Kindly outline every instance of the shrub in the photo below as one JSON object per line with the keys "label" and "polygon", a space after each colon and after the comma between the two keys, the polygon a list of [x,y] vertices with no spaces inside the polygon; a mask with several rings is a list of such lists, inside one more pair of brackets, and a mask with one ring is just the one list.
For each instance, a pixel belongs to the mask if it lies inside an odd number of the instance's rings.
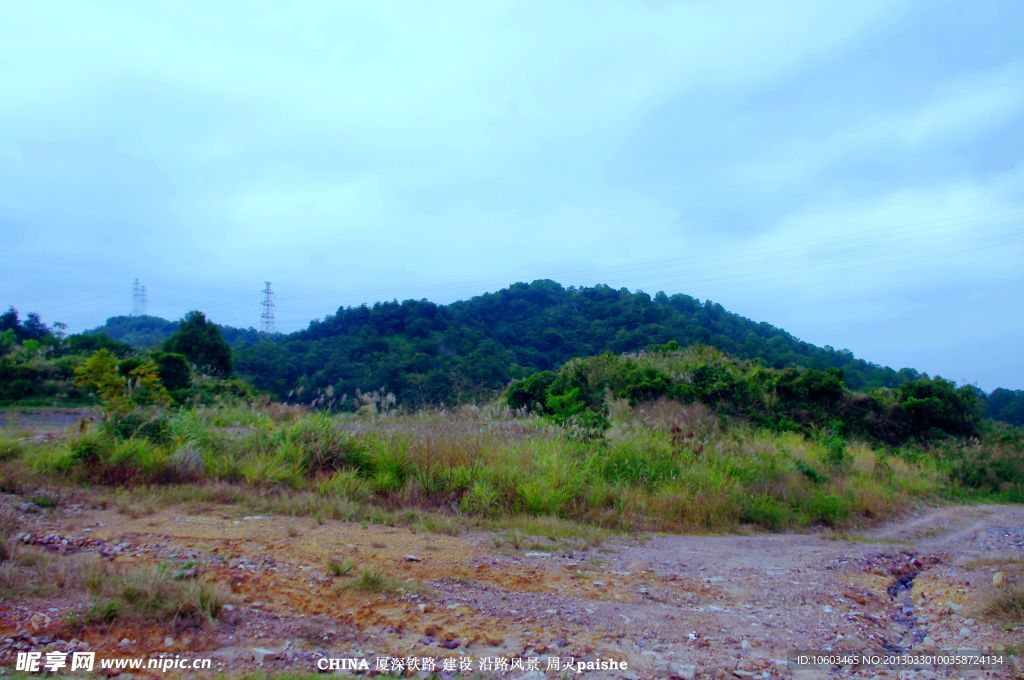
{"label": "shrub", "polygon": [[165,388],[172,393],[188,388],[191,383],[191,370],[187,357],[183,354],[170,352],[154,351],[152,357],[157,367],[158,375]]}
{"label": "shrub", "polygon": [[124,439],[133,438],[143,438],[155,443],[167,443],[171,438],[171,419],[165,411],[135,409],[116,418],[107,419],[104,423],[104,427],[108,433],[115,437]]}
{"label": "shrub", "polygon": [[795,459],[794,464],[795,468],[803,475],[812,482],[816,484],[822,484],[828,481],[828,478],[819,472],[809,463],[800,459]]}
{"label": "shrub", "polygon": [[284,439],[302,449],[302,468],[308,475],[315,476],[325,473],[333,473],[346,467],[357,468],[365,468],[367,461],[365,448],[359,440],[340,429],[329,415],[321,413],[300,418],[282,432]]}
{"label": "shrub", "polygon": [[825,451],[824,457],[826,462],[833,467],[837,467],[842,465],[848,461],[848,455],[846,449],[846,443],[842,438],[837,435],[830,435],[823,440]]}
{"label": "shrub", "polygon": [[103,479],[109,483],[122,483],[140,478],[146,481],[155,481],[164,471],[170,457],[167,450],[145,439],[133,439],[116,442],[104,464]]}
{"label": "shrub", "polygon": [[957,388],[952,382],[937,377],[933,379],[926,377],[907,382],[899,387],[897,395],[897,405],[898,411],[906,422],[912,435],[924,438],[934,438],[935,433],[962,436],[969,436],[977,433],[980,422],[980,407],[976,392],[968,387]]}
{"label": "shrub", "polygon": [[621,481],[647,488],[655,487],[664,482],[679,477],[681,470],[679,456],[666,438],[651,436],[642,439],[637,437],[610,445],[607,450],[597,455],[596,460],[603,477],[610,482]]}
{"label": "shrub", "polygon": [[490,516],[496,516],[500,513],[499,500],[499,494],[490,483],[484,480],[476,480],[460,500],[460,508],[463,513],[475,515]]}
{"label": "shrub", "polygon": [[791,522],[792,512],[787,506],[776,499],[769,496],[760,495],[750,498],[744,505],[740,517],[741,521],[758,525],[773,531],[778,530],[786,526]]}
{"label": "shrub", "polygon": [[515,381],[509,386],[506,399],[509,406],[516,409],[523,409],[544,412],[546,403],[548,390],[555,378],[555,374],[550,371],[540,371],[522,380]]}
{"label": "shrub", "polygon": [[833,527],[845,522],[848,518],[850,513],[850,501],[839,497],[832,493],[821,489],[817,489],[811,493],[805,507],[808,520],[813,523],[820,523]]}

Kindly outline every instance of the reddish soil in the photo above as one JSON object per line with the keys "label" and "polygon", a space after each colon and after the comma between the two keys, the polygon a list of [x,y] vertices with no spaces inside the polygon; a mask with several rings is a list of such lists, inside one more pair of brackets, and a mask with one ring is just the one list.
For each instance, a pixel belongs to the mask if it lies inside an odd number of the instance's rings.
{"label": "reddish soil", "polygon": [[[73,633],[64,623],[63,612],[88,607],[87,593],[66,593],[54,598],[0,601],[0,665],[9,665],[18,650],[91,649],[103,656],[137,656],[167,652],[212,656],[222,672],[249,669],[316,671],[319,657],[365,658],[373,669],[377,657],[477,657],[538,658],[542,674],[550,657],[627,661],[626,672],[594,671],[588,677],[902,677],[901,671],[864,668],[833,671],[793,669],[786,661],[792,650],[892,651],[997,650],[1024,643],[1024,631],[985,620],[978,610],[996,571],[1018,569],[1024,556],[1024,507],[982,506],[929,509],[860,535],[842,538],[828,532],[737,536],[649,536],[612,540],[594,549],[553,554],[495,548],[490,534],[453,536],[386,527],[291,517],[237,517],[232,507],[171,508],[134,518],[114,511],[67,504],[40,510],[19,496],[2,495],[0,511],[17,516],[21,541],[61,555],[95,552],[116,565],[163,563],[196,568],[199,577],[221,582],[231,604],[214,625],[177,631],[164,626],[95,626]],[[374,593],[352,586],[361,571],[378,572],[402,591]],[[988,671],[958,671],[951,676],[1020,677],[1020,666]],[[348,561],[355,565],[349,574],[332,576],[329,564]],[[541,678],[518,668],[484,675]],[[949,672],[939,669],[919,671],[910,677],[945,677]]]}

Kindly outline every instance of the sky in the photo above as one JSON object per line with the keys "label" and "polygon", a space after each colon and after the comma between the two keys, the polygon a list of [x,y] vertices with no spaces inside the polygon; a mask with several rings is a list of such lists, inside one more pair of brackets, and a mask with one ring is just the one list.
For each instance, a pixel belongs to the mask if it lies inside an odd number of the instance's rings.
{"label": "sky", "polygon": [[134,279],[147,286],[147,313],[173,319],[199,308],[220,324],[259,327],[263,282],[273,282],[278,330],[294,331],[347,305],[416,297],[444,303],[536,279],[687,294],[880,364],[914,368],[980,387],[1024,389],[1024,4],[1015,0],[810,2],[611,0],[412,2],[51,2],[0,6],[0,302],[82,331],[131,310]]}

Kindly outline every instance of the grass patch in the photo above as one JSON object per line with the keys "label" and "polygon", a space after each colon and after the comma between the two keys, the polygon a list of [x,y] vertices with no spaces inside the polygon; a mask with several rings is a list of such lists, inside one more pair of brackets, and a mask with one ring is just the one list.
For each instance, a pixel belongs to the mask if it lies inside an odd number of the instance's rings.
{"label": "grass patch", "polygon": [[225,599],[217,585],[202,580],[175,578],[180,574],[167,565],[135,568],[119,571],[98,556],[85,554],[61,556],[33,546],[11,544],[4,539],[8,557],[0,562],[0,598],[50,597],[63,593],[90,593],[93,602],[85,611],[69,613],[68,623],[81,625],[119,621],[156,622],[168,624],[176,628],[201,626],[215,619],[221,612]]}
{"label": "grass patch", "polygon": [[[120,572],[102,568],[92,576],[87,585],[94,598],[90,606],[84,613],[78,615],[80,624],[110,623],[115,621],[128,622],[155,622],[167,624],[176,629],[201,627],[214,621],[221,612],[225,603],[225,597],[217,584],[200,580],[177,578],[175,572],[167,565],[136,568]],[[77,621],[73,618],[68,622],[73,625]]]}
{"label": "grass patch", "polygon": [[29,501],[40,508],[53,508],[58,506],[60,502],[60,498],[56,495],[42,494],[34,495]]}
{"label": "grass patch", "polygon": [[401,581],[387,577],[382,572],[375,570],[362,570],[351,583],[348,587],[353,589],[371,593],[381,593],[400,592],[405,589]]}
{"label": "grass patch", "polygon": [[995,591],[982,604],[982,611],[987,617],[1007,626],[1019,626],[1024,625],[1024,585],[1018,584],[1008,585]]}
{"label": "grass patch", "polygon": [[[541,418],[477,409],[391,414],[378,418],[293,412],[278,416],[271,407],[192,408],[161,415],[167,433],[158,438],[120,434],[95,427],[68,440],[23,446],[1,442],[10,452],[0,456],[0,485],[24,486],[26,477],[9,471],[17,466],[63,491],[66,482],[105,484],[121,510],[136,517],[164,504],[232,504],[248,514],[278,514],[392,525],[453,535],[472,527],[520,534],[570,546],[599,544],[609,533],[645,530],[718,532],[751,525],[772,531],[818,525],[844,530],[892,516],[912,505],[948,497],[968,500],[984,493],[1000,499],[1016,492],[1018,437],[1003,430],[971,443],[893,450],[829,434],[776,431],[737,420],[721,421],[710,410],[667,400],[632,406],[623,398],[614,403],[613,426],[596,436],[582,438]],[[529,547],[537,540],[510,537],[501,540]]]}
{"label": "grass patch", "polygon": [[331,559],[328,563],[328,571],[331,576],[337,577],[346,576],[350,574],[356,565],[355,560],[351,558],[347,558],[340,563],[339,563]]}

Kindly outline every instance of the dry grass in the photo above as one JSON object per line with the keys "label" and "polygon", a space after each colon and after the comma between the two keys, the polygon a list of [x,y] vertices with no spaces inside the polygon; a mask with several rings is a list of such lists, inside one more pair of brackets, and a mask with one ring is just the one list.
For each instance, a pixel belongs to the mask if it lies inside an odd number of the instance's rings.
{"label": "dry grass", "polygon": [[982,603],[982,611],[986,616],[1007,626],[1019,626],[1024,625],[1024,584],[1014,582],[993,591]]}

